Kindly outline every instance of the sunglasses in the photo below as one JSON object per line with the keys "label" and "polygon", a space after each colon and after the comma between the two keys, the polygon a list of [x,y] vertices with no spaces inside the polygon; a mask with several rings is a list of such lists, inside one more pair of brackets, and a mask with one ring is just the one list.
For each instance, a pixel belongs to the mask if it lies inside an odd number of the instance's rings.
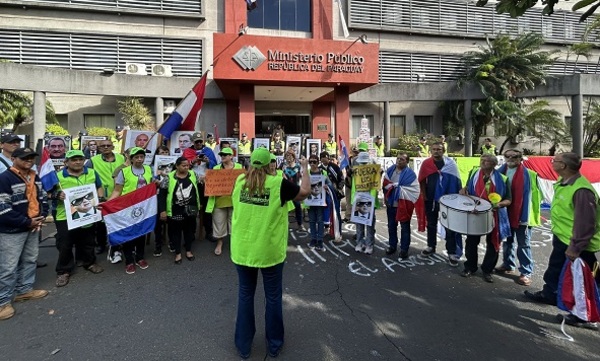
{"label": "sunglasses", "polygon": [[318,164],[318,161],[312,160],[308,162],[310,163],[308,164]]}
{"label": "sunglasses", "polygon": [[505,158],[510,159],[517,159],[521,157],[520,155],[513,155],[511,156],[505,156]]}
{"label": "sunglasses", "polygon": [[100,145],[97,147],[102,148],[109,148],[114,146],[111,144],[102,144],[104,145]]}
{"label": "sunglasses", "polygon": [[357,206],[359,207],[366,206],[370,207],[372,203],[373,202],[357,202]]}
{"label": "sunglasses", "polygon": [[94,198],[93,193],[88,193],[88,194],[81,198],[76,199],[72,201],[71,200],[71,205],[76,206],[78,206],[82,204],[84,200],[91,200]]}

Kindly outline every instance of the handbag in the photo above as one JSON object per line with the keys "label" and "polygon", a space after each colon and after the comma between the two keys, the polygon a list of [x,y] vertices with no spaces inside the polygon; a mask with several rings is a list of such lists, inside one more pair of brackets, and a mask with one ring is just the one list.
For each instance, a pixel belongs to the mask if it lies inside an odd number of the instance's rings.
{"label": "handbag", "polygon": [[197,205],[186,205],[184,209],[185,215],[191,217],[197,217],[199,212]]}

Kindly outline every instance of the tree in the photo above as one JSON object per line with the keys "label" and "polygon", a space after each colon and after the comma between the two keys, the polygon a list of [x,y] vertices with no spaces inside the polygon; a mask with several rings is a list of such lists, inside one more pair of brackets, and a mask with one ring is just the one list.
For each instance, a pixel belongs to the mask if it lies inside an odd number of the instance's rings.
{"label": "tree", "polygon": [[154,129],[154,119],[150,113],[149,109],[143,104],[140,98],[132,97],[128,97],[123,100],[117,102],[119,112],[123,115],[124,123],[132,129],[147,130]]}
{"label": "tree", "polygon": [[[510,125],[525,118],[524,100],[517,97],[519,93],[532,89],[541,84],[545,84],[547,69],[554,61],[552,57],[554,52],[540,50],[545,41],[539,33],[523,33],[514,38],[504,34],[499,34],[493,41],[487,37],[485,45],[480,45],[478,50],[465,52],[461,60],[464,72],[459,78],[458,82],[459,88],[468,83],[477,85],[486,98],[484,101],[472,101],[473,138],[472,146],[475,151],[479,143],[479,139],[490,124],[503,124],[506,130],[512,129]],[[458,104],[447,109],[450,114],[464,114],[464,109]],[[464,117],[459,118],[455,117],[454,123],[460,123],[464,126]],[[509,140],[514,138],[518,133],[509,134]]]}
{"label": "tree", "polygon": [[600,147],[598,146],[600,141],[600,105],[597,101],[590,99],[587,105],[588,110],[584,118],[584,138],[583,140],[584,156],[589,157],[596,157],[600,156]]}
{"label": "tree", "polygon": [[[0,90],[0,127],[4,128],[9,125],[12,125],[12,131],[17,133],[18,127],[31,121],[32,121],[32,116],[33,102],[30,96],[20,92],[7,90]],[[58,123],[53,105],[49,101],[46,101],[46,123]]]}
{"label": "tree", "polygon": [[[530,8],[537,4],[539,0],[499,0],[495,6],[497,13],[501,14],[504,13],[508,13],[512,17],[517,17],[521,16]],[[591,7],[583,13],[580,18],[580,22],[584,21],[597,10],[600,5],[600,0],[581,0],[574,4],[571,11],[576,11],[589,6]],[[560,1],[558,0],[543,0],[542,3],[546,5],[543,10],[543,15],[551,15],[554,11],[554,5]],[[475,6],[484,7],[488,2],[488,0],[478,0]]]}

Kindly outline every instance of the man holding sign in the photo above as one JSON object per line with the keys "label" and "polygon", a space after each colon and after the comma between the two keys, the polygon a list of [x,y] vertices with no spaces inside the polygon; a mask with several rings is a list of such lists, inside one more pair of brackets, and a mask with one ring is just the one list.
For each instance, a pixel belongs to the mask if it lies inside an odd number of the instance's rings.
{"label": "man holding sign", "polygon": [[[96,263],[95,248],[95,223],[87,224],[77,228],[69,229],[66,206],[64,201],[66,197],[65,190],[90,184],[94,185],[100,198],[104,198],[104,189],[99,175],[95,171],[84,166],[85,158],[84,153],[80,150],[71,150],[66,153],[65,160],[65,168],[58,172],[59,185],[55,189],[56,197],[59,201],[57,205],[57,211],[55,221],[57,231],[56,242],[59,253],[56,269],[57,274],[56,287],[64,287],[69,283],[70,275],[75,268],[73,249],[74,244],[81,259],[84,268],[96,274],[104,270]],[[75,211],[87,199],[83,197],[69,200],[70,207]],[[72,210],[69,209],[68,217],[72,217]]]}

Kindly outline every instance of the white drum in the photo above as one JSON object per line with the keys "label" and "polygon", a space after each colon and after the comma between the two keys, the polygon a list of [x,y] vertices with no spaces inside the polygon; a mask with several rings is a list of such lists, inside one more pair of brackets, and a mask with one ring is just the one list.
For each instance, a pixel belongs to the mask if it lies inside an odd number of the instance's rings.
{"label": "white drum", "polygon": [[494,226],[492,207],[491,203],[479,197],[456,194],[449,194],[441,197],[439,201],[440,205],[439,216],[439,220],[442,225],[447,228],[458,233],[468,235],[484,235],[490,233]]}

